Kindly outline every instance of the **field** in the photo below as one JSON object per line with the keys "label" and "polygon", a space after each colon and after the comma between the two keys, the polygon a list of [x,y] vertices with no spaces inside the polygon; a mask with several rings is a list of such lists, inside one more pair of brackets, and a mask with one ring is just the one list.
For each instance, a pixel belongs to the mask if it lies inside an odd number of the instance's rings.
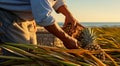
{"label": "field", "polygon": [[[60,48],[44,46],[36,46],[30,45],[18,44],[6,43],[2,43],[0,46],[1,47],[14,51],[16,55],[17,53],[20,57],[3,56],[0,56],[0,58],[9,59],[11,59],[6,62],[2,63],[0,63],[2,65],[20,66],[119,66],[120,64],[120,28],[119,26],[107,27],[109,26],[106,26],[102,27],[92,27],[93,30],[95,30],[96,37],[97,37],[95,41],[100,45],[102,49],[105,53],[105,60],[101,60],[97,58],[93,55],[96,52],[90,52],[89,50],[81,49],[70,49]],[[33,51],[24,50],[27,48],[28,48]],[[37,47],[39,48],[36,48]]]}
{"label": "field", "polygon": [[[98,38],[97,37],[97,42],[102,48],[103,49],[105,50],[107,54],[109,54],[114,61],[116,61],[116,64],[117,62],[119,66],[120,64],[120,27],[118,26],[114,26],[112,27],[94,27],[94,29],[96,32],[96,34]],[[114,63],[109,63],[112,61],[107,61],[106,59],[106,64],[107,62],[110,66],[114,66],[115,65],[111,65]]]}
{"label": "field", "polygon": [[[120,27],[114,26],[114,27],[95,27],[95,28],[93,28],[96,31],[96,35],[98,38],[97,41],[101,45],[101,47],[103,47],[103,48],[120,48],[120,44],[119,43],[120,43],[120,36],[119,33],[120,33]],[[108,45],[107,47],[106,45]],[[105,46],[104,45],[105,45]],[[106,46],[106,47],[105,46]]]}

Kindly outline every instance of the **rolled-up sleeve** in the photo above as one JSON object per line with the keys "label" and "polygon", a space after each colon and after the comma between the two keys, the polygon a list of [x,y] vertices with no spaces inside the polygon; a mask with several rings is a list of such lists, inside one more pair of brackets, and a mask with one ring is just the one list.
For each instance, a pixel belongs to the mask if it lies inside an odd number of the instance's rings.
{"label": "rolled-up sleeve", "polygon": [[41,26],[45,26],[52,25],[53,24],[55,20],[51,14],[52,10],[52,8],[49,2],[47,1],[49,0],[30,0],[31,7],[34,18],[37,24],[39,24]]}
{"label": "rolled-up sleeve", "polygon": [[56,0],[56,2],[53,6],[53,8],[57,11],[60,6],[65,5],[65,0]]}

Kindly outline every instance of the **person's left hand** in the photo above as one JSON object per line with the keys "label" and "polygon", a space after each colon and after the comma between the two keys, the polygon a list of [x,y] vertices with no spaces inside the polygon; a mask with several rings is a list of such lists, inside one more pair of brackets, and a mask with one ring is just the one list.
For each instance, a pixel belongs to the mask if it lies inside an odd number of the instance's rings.
{"label": "person's left hand", "polygon": [[71,24],[71,28],[70,31],[75,29],[75,27],[78,21],[72,16],[67,16],[66,18],[65,16],[65,21],[63,27],[65,27],[69,24]]}
{"label": "person's left hand", "polygon": [[72,27],[76,25],[76,22],[79,22],[72,16],[66,16],[65,18],[65,22],[63,26],[66,26],[68,24],[72,24]]}

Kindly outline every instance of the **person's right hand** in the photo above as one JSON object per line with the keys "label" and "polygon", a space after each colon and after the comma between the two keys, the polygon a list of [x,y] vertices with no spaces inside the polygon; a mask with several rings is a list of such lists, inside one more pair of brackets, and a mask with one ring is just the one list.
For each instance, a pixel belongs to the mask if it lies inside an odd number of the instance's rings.
{"label": "person's right hand", "polygon": [[70,38],[64,41],[63,42],[64,46],[68,49],[77,49],[81,46],[78,45],[81,45],[77,43],[79,42],[75,39],[71,37],[68,37]]}

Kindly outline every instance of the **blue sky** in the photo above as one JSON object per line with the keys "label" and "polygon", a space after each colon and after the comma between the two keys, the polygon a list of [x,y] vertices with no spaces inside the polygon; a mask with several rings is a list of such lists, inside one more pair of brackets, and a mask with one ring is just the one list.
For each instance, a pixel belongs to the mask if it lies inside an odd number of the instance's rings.
{"label": "blue sky", "polygon": [[[120,0],[66,0],[66,5],[67,3],[68,8],[72,13],[75,18],[80,22],[120,22]],[[60,13],[59,15],[55,13],[53,13],[54,17],[55,15],[56,21],[60,22],[64,22],[64,15],[63,17]]]}

